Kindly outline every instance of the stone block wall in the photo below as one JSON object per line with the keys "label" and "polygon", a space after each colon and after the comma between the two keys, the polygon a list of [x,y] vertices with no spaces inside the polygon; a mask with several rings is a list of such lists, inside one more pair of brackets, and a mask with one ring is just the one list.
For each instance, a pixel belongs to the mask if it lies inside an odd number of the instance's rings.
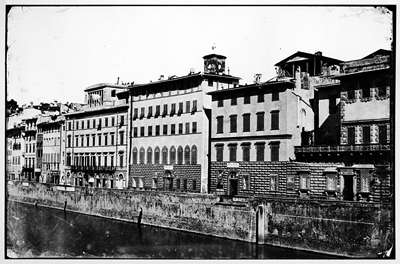
{"label": "stone block wall", "polygon": [[60,186],[36,183],[30,183],[27,187],[19,182],[11,182],[7,185],[6,194],[6,199],[62,209],[67,201],[66,210],[91,215],[132,222],[136,222],[141,208],[142,210],[142,223],[155,226],[180,230],[250,242],[255,242],[342,256],[369,258],[376,257],[376,253],[389,248],[394,243],[394,220],[393,209],[390,204],[381,204],[358,202],[347,202],[339,201],[273,197],[252,197],[245,204],[221,203],[219,196],[210,194],[182,193],[91,188],[83,187],[70,187],[66,189]]}

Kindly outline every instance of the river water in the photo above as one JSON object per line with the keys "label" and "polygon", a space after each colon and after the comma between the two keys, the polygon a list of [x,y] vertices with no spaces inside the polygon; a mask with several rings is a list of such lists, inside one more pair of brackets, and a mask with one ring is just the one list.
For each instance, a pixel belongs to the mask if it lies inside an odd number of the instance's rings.
{"label": "river water", "polygon": [[259,258],[266,259],[323,259],[332,258],[332,256],[308,252],[242,242],[167,229],[143,225],[139,228],[137,224],[75,213],[10,201],[7,205],[7,256],[21,258],[130,258],[153,259],[255,259]]}

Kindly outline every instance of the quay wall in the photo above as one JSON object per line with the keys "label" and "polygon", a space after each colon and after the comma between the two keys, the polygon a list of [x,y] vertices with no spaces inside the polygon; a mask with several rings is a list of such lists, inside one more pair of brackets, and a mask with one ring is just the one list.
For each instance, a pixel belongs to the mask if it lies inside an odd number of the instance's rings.
{"label": "quay wall", "polygon": [[335,255],[346,257],[365,258],[375,258],[378,252],[390,248],[394,240],[393,212],[390,204],[383,204],[360,202],[349,202],[326,200],[294,199],[284,199],[276,197],[236,197],[234,201],[212,194],[162,192],[92,188],[72,186],[67,188],[55,185],[35,183],[22,183],[14,181],[8,181],[6,197],[10,200],[34,204],[41,206],[64,209],[66,200],[66,210],[86,214],[133,222],[137,222],[141,208],[142,211],[141,223],[161,227],[262,244],[266,244]]}

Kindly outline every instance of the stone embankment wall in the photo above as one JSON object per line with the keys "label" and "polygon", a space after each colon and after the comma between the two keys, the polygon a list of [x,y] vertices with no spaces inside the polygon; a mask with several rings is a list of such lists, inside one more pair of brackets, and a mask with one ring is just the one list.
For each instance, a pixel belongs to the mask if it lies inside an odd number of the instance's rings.
{"label": "stone embankment wall", "polygon": [[28,187],[18,182],[9,182],[7,190],[7,199],[23,202],[62,209],[67,201],[66,210],[120,220],[136,222],[141,208],[142,212],[141,222],[145,224],[244,241],[281,246],[343,256],[358,257],[376,257],[377,252],[387,249],[392,245],[394,238],[391,207],[387,205],[368,203],[331,201],[327,200],[315,201],[307,199],[289,199],[256,197],[237,199],[241,202],[222,201],[219,196],[203,194],[160,192],[127,190],[93,189],[82,187],[64,187],[35,183],[29,183]]}

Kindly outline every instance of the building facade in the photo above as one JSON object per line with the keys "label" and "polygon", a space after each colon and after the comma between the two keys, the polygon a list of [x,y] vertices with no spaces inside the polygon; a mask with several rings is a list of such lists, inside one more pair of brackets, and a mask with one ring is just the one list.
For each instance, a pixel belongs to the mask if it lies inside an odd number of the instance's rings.
{"label": "building facade", "polygon": [[36,166],[36,142],[37,126],[36,128],[37,117],[27,119],[23,120],[25,123],[25,151],[23,171],[23,179],[26,181],[38,181],[38,178],[35,172]]}
{"label": "building facade", "polygon": [[[340,73],[330,77],[336,84],[319,88],[320,94],[326,94],[317,98],[317,104],[326,106],[317,108],[319,118],[325,115],[328,108],[330,116],[323,123],[316,121],[319,125],[319,138],[313,146],[298,146],[295,151],[297,161],[310,162],[343,161],[347,168],[338,171],[343,175],[344,197],[348,200],[389,201],[392,192],[391,167],[393,160],[393,148],[391,134],[392,123],[391,112],[391,88],[394,82],[391,61],[391,51],[379,50],[361,59],[345,62],[340,64]],[[330,123],[327,127],[323,127],[326,123]],[[326,99],[328,93],[332,96]],[[332,122],[328,122],[331,118]]]}
{"label": "building facade", "polygon": [[238,84],[239,78],[225,74],[225,56],[214,54],[204,56],[204,73],[196,73],[192,70],[189,75],[181,77],[172,76],[165,80],[161,78],[156,82],[133,86],[129,92],[118,95],[125,98],[129,97],[130,104],[129,121],[130,132],[129,136],[130,154],[129,158],[130,168],[130,187],[140,189],[193,192],[208,192],[209,178],[209,135],[211,112],[211,98],[207,93],[213,90],[231,87]]}
{"label": "building facade", "polygon": [[64,116],[60,115],[55,115],[51,116],[40,116],[37,123],[38,131],[38,135],[37,146],[38,149],[36,154],[38,159],[40,159],[40,164],[37,169],[40,173],[40,182],[57,184],[61,184],[61,179],[63,175],[64,153],[64,132],[65,128],[64,123]]}
{"label": "building facade", "polygon": [[[262,184],[253,184],[250,193],[249,184],[257,179],[267,177],[271,171],[268,164],[283,162],[289,162],[295,158],[294,147],[302,143],[310,144],[313,139],[309,136],[314,129],[314,115],[313,106],[314,92],[312,78],[321,74],[325,67],[332,65],[341,61],[311,53],[298,52],[276,64],[277,70],[277,76],[263,83],[256,79],[254,84],[210,92],[212,96],[211,166],[212,191],[232,195],[264,192]],[[274,170],[274,177],[287,170],[284,164],[282,171]],[[280,191],[286,190],[283,186],[277,185]],[[252,167],[266,169],[258,169],[251,173]],[[273,189],[267,188],[267,193]],[[241,179],[240,174],[246,175]]]}
{"label": "building facade", "polygon": [[128,105],[125,100],[119,100],[115,94],[126,89],[128,85],[110,84],[105,84],[101,83],[89,87],[85,89],[85,107],[75,112],[65,114],[65,122],[66,126],[65,137],[65,184],[81,186],[87,186],[99,188],[116,188],[121,189],[127,187],[127,115]]}

